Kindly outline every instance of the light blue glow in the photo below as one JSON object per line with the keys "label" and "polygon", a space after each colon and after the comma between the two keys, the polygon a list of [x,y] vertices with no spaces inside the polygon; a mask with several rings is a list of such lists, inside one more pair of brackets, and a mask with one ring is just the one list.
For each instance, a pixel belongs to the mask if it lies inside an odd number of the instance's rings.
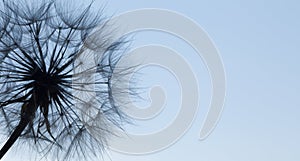
{"label": "light blue glow", "polygon": [[[283,1],[269,0],[239,1],[235,0],[223,1],[172,1],[168,0],[136,1],[125,1],[127,2],[109,1],[108,8],[120,13],[134,9],[147,8],[162,8],[177,11],[193,19],[206,30],[217,46],[223,59],[227,75],[227,95],[225,107],[221,120],[213,133],[205,141],[198,141],[199,131],[203,121],[208,103],[209,95],[209,78],[203,67],[203,63],[188,46],[182,46],[172,42],[173,38],[161,38],[165,36],[157,34],[156,41],[153,34],[148,34],[148,39],[137,34],[137,43],[150,42],[160,43],[177,50],[191,63],[199,78],[201,95],[199,116],[190,131],[179,141],[171,147],[163,151],[149,155],[137,156],[132,156],[115,153],[111,153],[111,160],[116,161],[161,161],[170,160],[179,161],[183,160],[196,161],[236,161],[240,160],[247,161],[264,161],[268,160],[277,161],[287,160],[292,161],[298,161],[300,157],[298,150],[300,146],[299,134],[300,108],[299,94],[300,88],[299,81],[300,39],[299,2],[291,0]],[[170,95],[168,103],[175,102]]]}

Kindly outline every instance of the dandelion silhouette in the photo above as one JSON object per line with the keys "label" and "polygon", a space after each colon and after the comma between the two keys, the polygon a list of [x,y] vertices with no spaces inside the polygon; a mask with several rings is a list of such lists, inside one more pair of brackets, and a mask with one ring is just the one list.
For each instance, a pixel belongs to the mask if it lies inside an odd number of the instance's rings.
{"label": "dandelion silhouette", "polygon": [[[121,127],[122,120],[126,120],[119,107],[114,101],[112,77],[117,74],[120,79],[124,73],[114,73],[118,61],[122,56],[125,41],[121,38],[114,42],[111,36],[113,32],[102,16],[102,10],[96,13],[91,9],[92,3],[84,8],[69,7],[73,4],[69,1],[50,1],[42,0],[29,2],[23,1],[14,1],[4,0],[0,16],[0,119],[1,131],[9,137],[0,151],[0,160],[19,138],[29,142],[39,153],[54,156],[59,160],[97,158],[105,148],[107,137],[112,134],[112,127]],[[88,37],[95,27],[101,27],[96,37]]]}

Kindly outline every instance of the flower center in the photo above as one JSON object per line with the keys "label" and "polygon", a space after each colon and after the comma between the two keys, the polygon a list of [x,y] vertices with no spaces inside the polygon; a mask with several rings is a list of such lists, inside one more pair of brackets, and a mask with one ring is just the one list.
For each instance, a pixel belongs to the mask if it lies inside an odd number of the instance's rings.
{"label": "flower center", "polygon": [[59,93],[59,86],[60,82],[59,78],[60,77],[55,74],[50,74],[39,69],[32,74],[31,79],[32,81],[33,79],[33,89],[34,93],[36,96],[36,100],[39,104],[40,106],[44,106],[48,104],[51,98]]}
{"label": "flower center", "polygon": [[33,85],[37,88],[51,88],[51,87],[56,85],[56,83],[55,76],[51,75],[46,72],[42,72],[41,70],[37,70],[32,76],[32,80],[34,80],[34,84],[36,85]]}

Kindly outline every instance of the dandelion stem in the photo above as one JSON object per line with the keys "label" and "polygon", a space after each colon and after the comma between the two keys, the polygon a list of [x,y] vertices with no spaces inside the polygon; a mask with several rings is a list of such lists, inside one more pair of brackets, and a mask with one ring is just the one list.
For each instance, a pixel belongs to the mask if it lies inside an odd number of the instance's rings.
{"label": "dandelion stem", "polygon": [[0,152],[0,159],[2,159],[2,158],[6,153],[12,146],[19,137],[28,124],[29,122],[30,121],[25,122],[27,121],[20,121],[19,125],[16,128],[9,138],[8,140],[2,148]]}
{"label": "dandelion stem", "polygon": [[30,122],[34,116],[34,114],[36,110],[37,109],[32,100],[34,99],[30,99],[30,101],[23,104],[22,108],[22,112],[21,119],[18,125],[13,132],[3,147],[1,148],[0,153],[0,161],[2,158],[13,145],[16,141],[21,135],[24,130]]}

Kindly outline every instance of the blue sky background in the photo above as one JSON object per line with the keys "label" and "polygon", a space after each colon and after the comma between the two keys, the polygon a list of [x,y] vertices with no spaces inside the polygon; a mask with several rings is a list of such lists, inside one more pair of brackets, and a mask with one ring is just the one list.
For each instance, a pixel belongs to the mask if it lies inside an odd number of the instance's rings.
{"label": "blue sky background", "polygon": [[[299,82],[300,38],[299,1],[293,0],[265,0],[239,1],[235,0],[223,1],[218,0],[206,1],[176,1],[166,0],[136,1],[130,0],[125,2],[115,1],[109,1],[108,8],[114,10],[118,13],[134,9],[145,8],[162,8],[177,11],[193,19],[206,30],[218,48],[223,59],[227,77],[227,96],[224,110],[221,120],[212,134],[204,141],[198,141],[199,132],[208,102],[209,88],[209,80],[201,59],[197,59],[196,55],[188,46],[178,47],[180,42],[174,43],[173,38],[157,34],[159,38],[155,40],[153,33],[148,35],[148,41],[166,45],[178,51],[190,62],[198,76],[200,84],[200,108],[198,116],[190,130],[184,137],[171,147],[161,152],[142,156],[131,156],[115,153],[111,157],[113,161],[150,161],[181,160],[200,161],[236,161],[240,160],[247,161],[280,161],[284,160],[295,161],[300,160],[300,156],[298,152],[300,148],[300,107],[299,95],[300,87]],[[177,100],[172,94],[168,98],[167,108],[174,108],[170,105]],[[143,44],[147,36],[145,32],[141,38],[137,35],[137,43]],[[160,126],[159,122],[152,125]]]}
{"label": "blue sky background", "polygon": [[[196,120],[191,128],[183,138],[167,149],[156,153],[138,156],[109,152],[110,157],[104,156],[104,161],[164,161],[168,160],[177,161],[187,160],[192,161],[280,161],[300,161],[299,151],[300,147],[300,101],[299,97],[300,85],[300,66],[299,62],[300,58],[300,2],[296,0],[256,0],[248,1],[226,0],[196,1],[188,0],[184,1],[158,0],[144,1],[129,0],[125,1],[107,1],[107,14],[118,14],[126,11],[143,8],[160,8],[172,10],[186,15],[198,23],[201,27],[205,29],[218,48],[225,67],[227,80],[227,95],[223,113],[218,125],[211,135],[205,141],[199,141],[199,132],[209,104],[211,86],[208,73],[203,62],[189,46],[172,36],[161,33],[146,32],[137,34],[134,45],[138,46],[150,43],[156,43],[168,46],[178,51],[191,65],[198,78],[200,94],[200,109]],[[151,67],[142,71],[146,74],[141,77],[143,85],[160,84],[165,88],[168,96],[166,108],[158,120],[149,122],[140,122],[131,130],[145,133],[159,129],[175,116],[178,104],[179,90],[176,81],[172,75],[158,68]],[[19,160],[20,156],[12,152],[3,161]],[[102,3],[98,0],[97,5]]]}

